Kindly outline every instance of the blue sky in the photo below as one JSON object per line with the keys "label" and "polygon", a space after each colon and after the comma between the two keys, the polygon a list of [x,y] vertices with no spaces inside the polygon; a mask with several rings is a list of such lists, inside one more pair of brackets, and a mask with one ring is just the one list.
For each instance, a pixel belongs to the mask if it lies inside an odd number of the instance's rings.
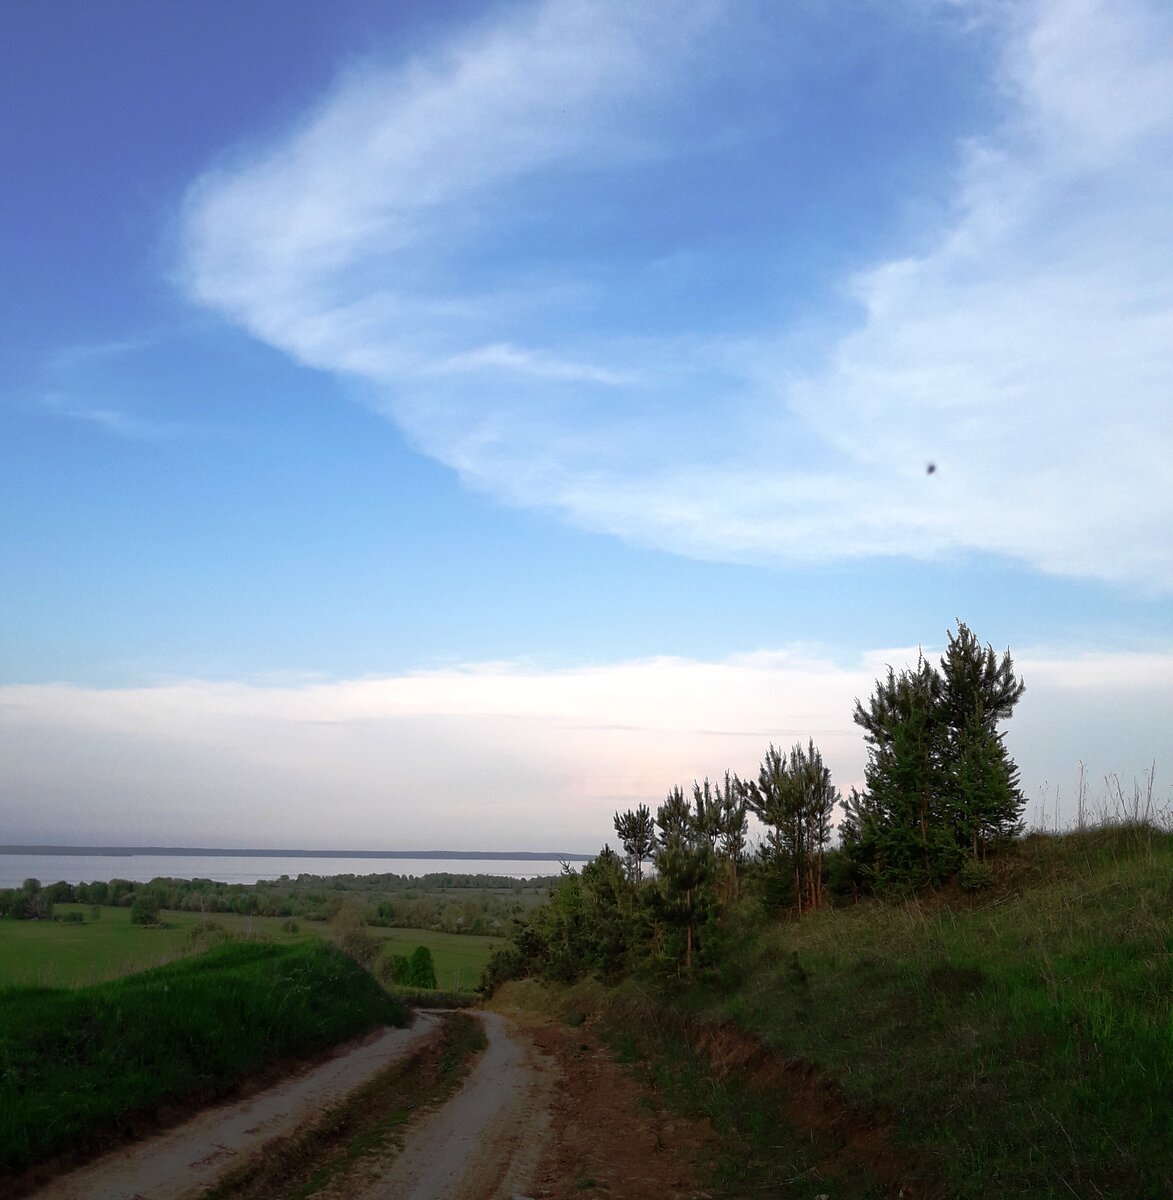
{"label": "blue sky", "polygon": [[849,711],[885,665],[939,650],[956,618],[1017,657],[1028,691],[1007,733],[1032,804],[1072,789],[1079,760],[1093,779],[1171,767],[1173,695],[1173,388],[1173,12],[1157,0],[960,0],[613,3],[78,3],[55,0],[0,9],[0,262],[0,840],[593,849],[609,833],[610,813],[727,766],[751,774],[769,741],[819,740],[842,788],[860,781],[864,752]]}

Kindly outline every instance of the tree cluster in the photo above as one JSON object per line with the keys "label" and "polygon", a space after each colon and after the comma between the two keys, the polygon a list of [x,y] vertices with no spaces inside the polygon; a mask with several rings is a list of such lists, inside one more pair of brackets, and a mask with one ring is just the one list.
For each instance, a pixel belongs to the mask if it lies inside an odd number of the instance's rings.
{"label": "tree cluster", "polygon": [[[785,752],[771,743],[755,778],[745,780],[728,770],[720,783],[694,783],[690,793],[674,786],[654,814],[646,804],[613,816],[623,857],[607,846],[579,873],[567,870],[547,902],[516,922],[509,949],[496,958],[485,978],[489,987],[510,976],[531,973],[566,982],[585,974],[613,977],[646,962],[683,974],[710,963],[721,936],[721,917],[749,897],[758,912],[788,909],[797,915],[868,892],[936,886],[1021,831],[1023,802],[1016,768],[998,731],[1024,692],[1007,652],[1000,658],[960,621],[937,668],[920,658],[915,669],[888,670],[866,705],[856,700],[854,720],[863,730],[868,753],[864,790],[843,801],[812,738]],[[760,842],[749,852],[749,817],[761,824]],[[837,811],[840,846],[830,848]]]}

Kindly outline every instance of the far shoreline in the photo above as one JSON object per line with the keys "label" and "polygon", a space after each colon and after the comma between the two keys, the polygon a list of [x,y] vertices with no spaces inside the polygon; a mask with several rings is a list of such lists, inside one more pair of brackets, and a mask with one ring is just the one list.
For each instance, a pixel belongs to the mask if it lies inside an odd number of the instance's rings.
{"label": "far shoreline", "polygon": [[591,861],[595,855],[572,853],[520,851],[392,850],[280,849],[144,846],[135,847],[118,846],[0,845],[0,855],[56,857],[74,856],[109,857],[200,857],[386,859],[502,861]]}

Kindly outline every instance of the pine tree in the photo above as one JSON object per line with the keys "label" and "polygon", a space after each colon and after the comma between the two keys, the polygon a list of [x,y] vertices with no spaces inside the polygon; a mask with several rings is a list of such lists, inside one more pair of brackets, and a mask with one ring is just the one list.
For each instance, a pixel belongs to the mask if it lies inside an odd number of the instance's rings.
{"label": "pine tree", "polygon": [[966,625],[959,622],[937,671],[921,655],[915,669],[896,674],[890,666],[866,706],[857,700],[853,720],[863,728],[868,750],[865,794],[851,797],[843,824],[843,844],[856,874],[878,885],[937,885],[958,868],[967,852],[976,856],[993,840],[1014,835],[1021,827],[1022,798],[1016,769],[995,727],[1011,713],[1025,687],[1014,675],[1008,650],[999,661],[990,646],[983,648]]}
{"label": "pine tree", "polygon": [[997,731],[997,723],[1010,717],[1026,687],[1015,675],[1009,649],[998,659],[991,645],[983,646],[965,624],[958,621],[957,633],[949,635],[949,644],[941,660],[940,704],[945,733],[942,754],[943,775],[953,810],[954,831],[958,842],[975,858],[984,855],[988,844],[1015,836],[1022,830],[1022,811],[1026,803],[1018,784],[1018,772]]}
{"label": "pine tree", "polygon": [[806,748],[797,743],[786,757],[771,743],[759,772],[758,780],[748,785],[747,799],[749,806],[768,828],[765,861],[766,872],[776,874],[789,869],[793,883],[793,899],[800,912],[822,904],[822,856],[830,837],[830,818],[839,798],[818,750],[811,739]]}
{"label": "pine tree", "polygon": [[737,899],[739,888],[739,877],[744,863],[748,830],[747,786],[733,772],[725,771],[724,786],[716,785],[715,795],[719,808],[719,828],[718,855],[723,867],[722,899],[726,903]]}
{"label": "pine tree", "polygon": [[694,955],[698,947],[699,930],[707,919],[712,906],[711,885],[716,858],[707,831],[702,831],[698,817],[681,788],[674,787],[656,813],[657,845],[655,860],[661,914],[669,924],[677,926],[684,932],[684,968],[691,972]]}
{"label": "pine tree", "polygon": [[655,846],[655,829],[650,811],[646,805],[640,805],[636,810],[628,810],[622,814],[616,812],[614,816],[614,825],[617,835],[622,843],[630,865],[633,881],[638,885],[642,879],[642,863],[650,858]]}

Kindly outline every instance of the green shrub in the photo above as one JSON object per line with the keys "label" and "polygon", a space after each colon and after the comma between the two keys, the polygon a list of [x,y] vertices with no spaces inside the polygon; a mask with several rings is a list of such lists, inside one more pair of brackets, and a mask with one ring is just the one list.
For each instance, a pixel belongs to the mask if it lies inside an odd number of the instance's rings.
{"label": "green shrub", "polygon": [[347,930],[341,937],[339,943],[342,950],[358,964],[369,970],[378,956],[382,945],[379,939],[364,927],[358,927]]}
{"label": "green shrub", "polygon": [[378,969],[379,977],[384,983],[402,988],[433,990],[437,988],[437,979],[433,957],[430,949],[425,946],[417,946],[409,956],[391,954],[384,958]]}
{"label": "green shrub", "polygon": [[187,940],[190,946],[200,949],[208,949],[232,940],[232,935],[222,923],[212,920],[204,920],[192,927],[187,935]]}
{"label": "green shrub", "polygon": [[966,861],[957,875],[957,882],[960,889],[965,892],[974,892],[988,889],[994,883],[994,871],[988,862],[971,859]]}
{"label": "green shrub", "polygon": [[145,925],[158,924],[159,905],[156,899],[152,894],[145,892],[138,892],[131,905],[130,919],[132,924]]}
{"label": "green shrub", "polygon": [[409,977],[405,982],[412,987],[424,989],[436,989],[437,981],[433,957],[430,948],[420,945],[412,953],[409,960]]}

